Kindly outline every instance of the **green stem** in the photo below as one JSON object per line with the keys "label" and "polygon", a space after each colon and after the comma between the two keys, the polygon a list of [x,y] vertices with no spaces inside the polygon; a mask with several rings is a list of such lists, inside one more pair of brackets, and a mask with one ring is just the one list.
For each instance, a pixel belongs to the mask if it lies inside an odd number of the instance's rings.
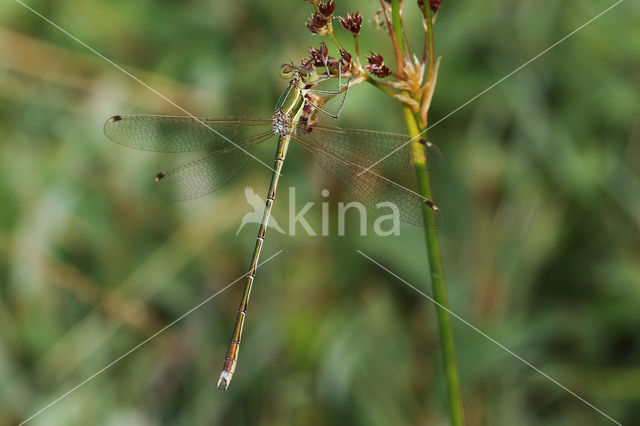
{"label": "green stem", "polygon": [[428,4],[425,4],[425,10],[427,22],[428,40],[428,62],[427,81],[431,81],[433,75],[434,61],[434,47],[433,24],[433,20],[430,8]]}
{"label": "green stem", "polygon": [[404,39],[402,29],[402,23],[400,15],[399,0],[392,0],[391,4],[392,6],[392,24],[400,52],[404,52]]}
{"label": "green stem", "polygon": [[[451,325],[444,274],[437,231],[433,226],[425,225],[425,235],[428,252],[428,259],[430,267],[433,298],[439,304],[436,309],[444,365],[451,422],[453,426],[464,426],[463,408],[455,352],[454,340]],[[413,161],[417,179],[419,194],[432,201],[431,191],[425,152],[423,146],[416,141],[412,141],[412,147]],[[402,106],[407,127],[410,137],[417,137],[423,130],[419,125],[411,109],[407,106]],[[423,213],[426,224],[433,222],[433,212],[429,206],[423,203]]]}
{"label": "green stem", "polygon": [[328,34],[328,36],[340,52],[344,49],[343,48],[341,44],[333,32],[333,30],[331,26],[331,30]]}

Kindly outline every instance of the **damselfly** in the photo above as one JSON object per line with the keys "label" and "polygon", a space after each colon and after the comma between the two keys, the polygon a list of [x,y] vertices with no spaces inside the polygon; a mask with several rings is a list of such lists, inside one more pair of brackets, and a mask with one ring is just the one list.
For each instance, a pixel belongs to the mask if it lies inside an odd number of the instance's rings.
{"label": "damselfly", "polygon": [[[289,78],[289,85],[280,98],[271,119],[227,118],[202,119],[184,116],[120,115],[109,118],[104,127],[105,135],[115,142],[140,150],[177,153],[202,151],[205,155],[158,174],[155,179],[158,190],[165,197],[178,200],[194,199],[214,191],[232,179],[250,159],[254,146],[278,134],[278,140],[273,171],[263,215],[237,315],[234,329],[218,384],[220,390],[226,390],[235,371],[247,307],[264,238],[283,165],[291,139],[311,152],[322,168],[345,182],[353,197],[374,210],[383,202],[392,202],[398,207],[398,220],[421,226],[425,226],[423,210],[425,204],[431,208],[426,226],[436,226],[441,220],[439,211],[433,202],[381,175],[384,171],[411,170],[411,144],[405,144],[411,138],[403,135],[364,130],[344,129],[316,123],[309,119],[316,110],[324,111],[312,101],[311,92],[332,93],[311,89],[320,79],[310,73],[307,67],[284,64],[280,71],[282,77]],[[436,147],[422,139],[420,142],[427,149],[427,158],[440,156]],[[394,150],[398,151],[381,162],[377,162]],[[331,77],[328,69],[326,79]]]}

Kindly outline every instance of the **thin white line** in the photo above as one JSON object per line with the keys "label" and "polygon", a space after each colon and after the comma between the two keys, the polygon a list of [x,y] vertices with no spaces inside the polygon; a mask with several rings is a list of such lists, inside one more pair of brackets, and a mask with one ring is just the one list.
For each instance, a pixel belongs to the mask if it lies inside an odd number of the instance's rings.
{"label": "thin white line", "polygon": [[198,122],[202,125],[239,149],[266,167],[275,172],[273,168],[225,136],[208,125],[203,121],[168,98],[150,86],[139,79],[129,72],[106,57],[85,43],[41,14],[24,3],[20,0],[14,0],[59,30],[78,43],[92,52],[140,84],[160,97]]}
{"label": "thin white line", "polygon": [[559,40],[505,76],[482,91],[428,127],[417,135],[404,143],[365,169],[360,174],[364,173],[408,144],[412,141],[418,138],[423,134],[435,126],[448,118],[498,85],[540,57],[569,38],[618,5],[625,0],[620,0],[603,11],[576,29]]}
{"label": "thin white line", "polygon": [[[246,273],[241,276],[223,288],[190,309],[173,321],[149,337],[96,372],[39,410],[26,419],[21,422],[18,426],[21,426],[28,422],[76,390],[90,381],[103,372],[147,343],[151,340],[171,327],[214,298],[245,277],[248,274]],[[256,269],[265,264],[284,251],[280,250],[268,258],[257,266]]]}
{"label": "thin white line", "polygon": [[578,395],[574,392],[551,377],[520,356],[509,349],[501,343],[485,333],[481,330],[435,300],[431,297],[414,286],[393,272],[361,251],[359,250],[355,250],[360,254],[384,270],[388,273],[408,286],[463,323],[495,344],[546,378],[572,395],[614,423],[621,426],[623,425]]}

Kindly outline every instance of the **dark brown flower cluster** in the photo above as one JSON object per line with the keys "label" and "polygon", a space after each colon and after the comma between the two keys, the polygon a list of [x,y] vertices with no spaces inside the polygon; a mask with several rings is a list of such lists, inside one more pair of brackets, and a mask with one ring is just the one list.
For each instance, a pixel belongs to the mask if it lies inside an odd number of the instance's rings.
{"label": "dark brown flower cluster", "polygon": [[339,17],[340,22],[347,31],[351,32],[354,36],[359,34],[362,24],[362,17],[358,11],[354,13],[349,12],[346,17]]}
{"label": "dark brown flower cluster", "polygon": [[333,0],[329,0],[326,4],[320,1],[310,1],[317,7],[318,11],[314,12],[309,19],[306,25],[312,32],[322,35],[327,34],[330,30],[328,27],[329,22],[334,12],[335,8],[335,4]]}
{"label": "dark brown flower cluster", "polygon": [[[310,75],[319,77],[314,81],[308,78],[304,82],[309,89],[326,80],[337,78],[339,88],[336,93],[325,91],[326,97],[313,96],[318,111],[328,100],[356,85],[368,81],[384,92],[410,107],[419,119],[421,125],[426,126],[428,113],[438,72],[439,62],[433,51],[433,35],[432,26],[443,0],[416,0],[421,16],[424,32],[424,40],[421,58],[416,55],[407,54],[407,43],[402,42],[406,36],[403,30],[403,8],[407,2],[403,0],[379,0],[380,8],[376,11],[373,21],[374,25],[386,31],[393,44],[393,71],[386,65],[382,56],[374,52],[364,57],[367,62],[361,61],[359,35],[363,28],[363,18],[359,11],[352,11],[342,16],[334,16],[335,8],[334,0],[306,0],[314,6],[314,11],[306,25],[314,33],[327,36],[339,53],[336,57],[331,57],[324,41],[318,49],[310,47],[308,58],[303,60],[302,64],[311,70]],[[334,32],[334,18],[338,19],[344,29],[353,35],[353,51],[347,51]],[[342,76],[347,79],[346,84],[339,80]],[[309,111],[310,118],[316,111]],[[399,23],[400,32],[395,32]]]}
{"label": "dark brown flower cluster", "polygon": [[348,72],[351,66],[352,56],[345,50],[340,50],[341,57],[339,59],[329,56],[326,44],[322,42],[319,49],[316,49],[312,47],[309,48],[310,55],[309,59],[309,63],[316,67],[327,67],[331,73],[338,74],[338,66],[340,66],[340,71],[343,75]]}
{"label": "dark brown flower cluster", "polygon": [[318,8],[320,12],[324,17],[328,18],[332,16],[334,12],[335,8],[334,0],[330,0],[325,4],[320,1],[318,1]]}
{"label": "dark brown flower cluster", "polygon": [[341,57],[341,61],[343,65],[343,69],[344,67],[348,67],[346,68],[348,71],[348,68],[351,64],[352,59],[352,55],[345,50],[341,49],[343,50],[340,50]]}
{"label": "dark brown flower cluster", "polygon": [[314,12],[309,19],[309,22],[306,23],[306,26],[314,33],[322,35],[327,34],[327,20],[324,16],[317,12]]}
{"label": "dark brown flower cluster", "polygon": [[372,74],[379,78],[384,78],[391,74],[390,70],[385,64],[384,66],[384,61],[382,56],[371,51],[371,56],[365,56],[365,57],[369,64],[365,68]]}

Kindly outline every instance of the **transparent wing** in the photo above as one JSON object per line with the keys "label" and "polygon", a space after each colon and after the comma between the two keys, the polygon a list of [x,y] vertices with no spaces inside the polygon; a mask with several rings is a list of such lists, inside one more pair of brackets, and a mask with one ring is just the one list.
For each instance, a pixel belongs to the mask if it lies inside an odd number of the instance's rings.
{"label": "transparent wing", "polygon": [[203,118],[197,119],[186,116],[130,115],[117,115],[108,119],[104,126],[104,134],[114,142],[133,148],[141,150],[173,153],[199,151],[213,151],[233,147],[233,143],[239,144],[243,141],[270,131],[272,127],[272,121],[237,117],[214,119]]}
{"label": "transparent wing", "polygon": [[[366,206],[382,214],[388,215],[393,214],[401,221],[419,226],[425,226],[423,211],[423,205],[433,206],[433,204],[416,193],[382,176],[372,169],[362,173],[367,167],[350,161],[317,145],[313,145],[307,142],[298,134],[292,136],[298,143],[313,153],[319,165],[331,175],[343,181],[354,199],[360,201]],[[444,222],[441,212],[435,207],[430,214],[426,226],[440,227]],[[389,203],[393,204],[397,209],[392,208]]]}
{"label": "transparent wing", "polygon": [[[306,123],[301,123],[296,126],[296,137],[308,144],[320,147],[325,151],[333,154],[349,162],[368,168],[375,164],[371,170],[406,171],[411,171],[411,151],[413,143],[406,143],[412,138],[405,135],[356,129],[345,129],[316,123],[309,131]],[[427,165],[430,170],[442,163],[442,154],[436,146],[422,139],[417,139],[425,146],[427,158]]]}
{"label": "transparent wing", "polygon": [[243,149],[233,148],[215,151],[196,159],[182,164],[172,169],[159,173],[156,177],[156,190],[165,199],[181,201],[197,198],[208,194],[216,190],[233,179],[247,163],[251,158],[247,153],[252,153],[256,145],[271,136],[271,131],[242,144]]}

